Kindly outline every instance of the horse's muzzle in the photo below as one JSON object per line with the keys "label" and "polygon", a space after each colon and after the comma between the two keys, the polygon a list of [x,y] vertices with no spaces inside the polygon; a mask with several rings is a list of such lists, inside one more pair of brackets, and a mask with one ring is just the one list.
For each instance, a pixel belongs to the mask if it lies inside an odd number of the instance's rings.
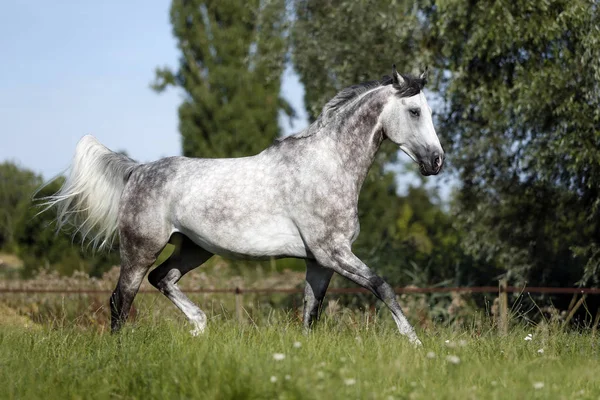
{"label": "horse's muzzle", "polygon": [[440,172],[443,166],[444,161],[445,157],[443,152],[434,151],[428,160],[420,163],[419,165],[421,174],[425,176],[436,175]]}

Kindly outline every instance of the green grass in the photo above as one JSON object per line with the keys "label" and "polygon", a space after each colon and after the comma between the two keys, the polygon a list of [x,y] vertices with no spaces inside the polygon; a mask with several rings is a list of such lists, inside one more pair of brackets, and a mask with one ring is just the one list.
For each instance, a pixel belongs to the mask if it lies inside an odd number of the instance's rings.
{"label": "green grass", "polygon": [[[206,399],[459,399],[599,398],[600,390],[598,339],[589,334],[566,333],[556,329],[517,328],[506,336],[500,336],[492,329],[486,332],[458,331],[438,326],[420,333],[425,348],[415,349],[396,333],[390,323],[382,318],[373,324],[341,322],[337,319],[326,319],[308,337],[303,334],[297,321],[286,315],[273,315],[254,324],[241,326],[232,320],[213,320],[203,337],[190,337],[187,326],[178,321],[154,322],[142,320],[128,325],[121,334],[115,335],[73,327],[31,329],[17,326],[0,326],[0,398],[21,399],[189,398]],[[461,360],[456,364],[449,362],[447,356],[456,356]],[[276,353],[286,354],[279,362],[272,356]],[[528,333],[533,333],[533,341],[523,340]]]}

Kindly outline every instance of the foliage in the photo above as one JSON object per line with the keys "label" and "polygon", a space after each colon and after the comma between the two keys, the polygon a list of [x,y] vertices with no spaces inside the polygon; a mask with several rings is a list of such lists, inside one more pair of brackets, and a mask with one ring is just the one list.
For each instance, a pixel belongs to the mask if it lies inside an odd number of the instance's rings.
{"label": "foliage", "polygon": [[184,100],[179,109],[179,128],[182,136],[183,154],[187,156],[204,157],[223,157],[246,156],[257,153],[269,145],[279,135],[278,114],[282,109],[289,115],[293,114],[291,107],[279,96],[281,77],[286,61],[288,20],[284,0],[261,1],[255,0],[242,3],[234,0],[173,0],[171,7],[171,22],[181,55],[178,68],[175,72],[167,68],[157,69],[154,87],[159,92],[170,86],[181,87],[184,91]]}
{"label": "foliage", "polygon": [[30,171],[22,168],[11,162],[4,162],[0,164],[0,248],[9,251],[14,251],[16,246],[15,239],[15,234],[18,222],[22,217],[30,203],[30,200],[35,190],[41,183],[43,179]]}
{"label": "foliage", "polygon": [[597,250],[600,238],[600,18],[597,2],[586,0],[544,2],[520,0],[516,1],[438,1],[430,10],[432,30],[430,44],[438,68],[442,71],[439,88],[447,107],[439,118],[441,132],[445,135],[451,160],[462,182],[457,200],[457,216],[466,235],[463,245],[474,256],[498,263],[516,279],[540,285],[572,285],[583,276],[583,265],[588,262],[584,279],[598,283],[600,261]]}

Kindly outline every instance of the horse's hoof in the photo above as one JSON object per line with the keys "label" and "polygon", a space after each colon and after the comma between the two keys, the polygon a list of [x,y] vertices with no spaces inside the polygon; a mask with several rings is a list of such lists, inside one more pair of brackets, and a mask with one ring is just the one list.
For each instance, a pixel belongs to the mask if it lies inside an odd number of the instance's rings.
{"label": "horse's hoof", "polygon": [[200,335],[204,332],[204,328],[199,328],[199,327],[190,331],[190,334],[194,337],[196,337]]}
{"label": "horse's hoof", "polygon": [[422,342],[418,339],[414,339],[412,342],[414,347],[416,348],[420,348],[424,346],[423,345]]}

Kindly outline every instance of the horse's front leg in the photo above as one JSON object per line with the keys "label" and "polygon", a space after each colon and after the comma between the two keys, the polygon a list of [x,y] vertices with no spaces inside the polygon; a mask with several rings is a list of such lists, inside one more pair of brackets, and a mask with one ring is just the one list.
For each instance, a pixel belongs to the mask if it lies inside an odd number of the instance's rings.
{"label": "horse's front leg", "polygon": [[334,270],[323,267],[315,261],[306,259],[306,265],[307,269],[306,274],[306,282],[304,298],[304,309],[303,322],[305,330],[308,331],[319,317],[321,311],[323,299],[327,290],[330,281]]}
{"label": "horse's front leg", "polygon": [[357,257],[352,252],[349,245],[343,245],[338,247],[332,247],[329,251],[325,249],[313,252],[319,263],[324,266],[331,269],[350,280],[374,293],[378,298],[384,302],[391,311],[394,319],[401,334],[407,336],[411,343],[419,346],[422,345],[413,328],[404,315],[397,301],[392,287],[370,269]]}

